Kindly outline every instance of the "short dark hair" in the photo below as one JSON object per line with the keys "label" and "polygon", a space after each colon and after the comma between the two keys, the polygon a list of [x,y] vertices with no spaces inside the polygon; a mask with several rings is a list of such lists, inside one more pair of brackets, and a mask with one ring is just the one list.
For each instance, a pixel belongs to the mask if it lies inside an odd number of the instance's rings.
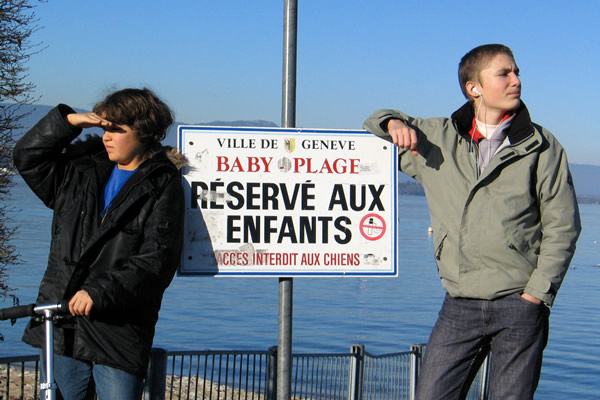
{"label": "short dark hair", "polygon": [[159,145],[160,141],[166,137],[167,129],[174,121],[172,110],[148,88],[139,89],[131,88],[126,88],[112,93],[94,106],[93,111],[97,114],[102,116],[113,123],[126,125],[133,129],[137,134],[141,144],[149,151],[153,148]]}
{"label": "short dark hair", "polygon": [[479,73],[488,65],[492,58],[499,54],[505,54],[509,56],[514,60],[514,56],[510,48],[502,44],[487,44],[476,47],[463,56],[459,64],[458,76],[461,89],[464,95],[469,100],[473,99],[468,93],[466,87],[466,83],[470,81],[480,82]]}

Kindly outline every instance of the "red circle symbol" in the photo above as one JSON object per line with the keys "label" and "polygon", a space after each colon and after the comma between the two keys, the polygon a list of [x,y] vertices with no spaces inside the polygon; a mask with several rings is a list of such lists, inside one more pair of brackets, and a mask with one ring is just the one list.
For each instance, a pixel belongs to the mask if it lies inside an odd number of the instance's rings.
{"label": "red circle symbol", "polygon": [[359,228],[361,233],[364,238],[370,241],[374,241],[379,239],[385,234],[386,228],[386,224],[384,220],[380,215],[374,213],[370,213],[363,217],[360,223]]}

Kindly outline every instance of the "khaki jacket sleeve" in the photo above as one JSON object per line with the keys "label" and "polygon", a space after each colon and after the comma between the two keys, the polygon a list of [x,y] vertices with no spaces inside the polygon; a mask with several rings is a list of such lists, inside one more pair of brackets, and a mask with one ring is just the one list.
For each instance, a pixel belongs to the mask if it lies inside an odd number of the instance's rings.
{"label": "khaki jacket sleeve", "polygon": [[543,236],[536,268],[532,274],[526,287],[525,292],[543,301],[548,307],[552,305],[575,252],[576,245],[581,229],[581,224],[575,190],[565,151],[551,135],[549,148],[540,157],[537,172],[537,192]]}
{"label": "khaki jacket sleeve", "polygon": [[400,111],[396,110],[384,109],[380,109],[371,114],[365,122],[364,121],[363,128],[366,130],[380,137],[385,137],[389,138],[389,134],[386,128],[387,122],[391,119],[398,119],[410,125],[412,118],[406,114]]}

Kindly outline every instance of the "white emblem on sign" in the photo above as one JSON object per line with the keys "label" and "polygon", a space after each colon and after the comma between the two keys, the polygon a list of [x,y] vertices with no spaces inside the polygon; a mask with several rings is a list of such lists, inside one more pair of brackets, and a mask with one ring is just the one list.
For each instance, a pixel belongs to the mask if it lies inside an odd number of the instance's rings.
{"label": "white emblem on sign", "polygon": [[280,159],[279,158],[278,164],[277,164],[280,171],[283,172],[288,172],[291,168],[292,165],[291,160],[285,157]]}

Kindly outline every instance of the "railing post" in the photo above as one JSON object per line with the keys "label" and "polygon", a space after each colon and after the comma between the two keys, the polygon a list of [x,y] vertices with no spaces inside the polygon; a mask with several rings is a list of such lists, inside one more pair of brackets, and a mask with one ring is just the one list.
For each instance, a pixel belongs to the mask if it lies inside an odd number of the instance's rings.
{"label": "railing post", "polygon": [[417,385],[418,377],[423,359],[424,349],[425,346],[421,344],[414,344],[410,346],[411,355],[410,372],[410,386],[409,399],[414,400],[416,397],[416,389]]}
{"label": "railing post", "polygon": [[479,391],[478,395],[479,400],[488,400],[489,392],[489,372],[491,360],[491,352],[484,360],[480,369],[480,376]]}
{"label": "railing post", "polygon": [[351,352],[353,356],[351,359],[349,371],[348,400],[362,400],[363,396],[364,370],[364,345],[360,344],[355,344],[351,346]]}
{"label": "railing post", "polygon": [[160,348],[152,348],[150,358],[144,391],[144,400],[164,400],[165,398],[166,375],[167,367],[167,351]]}
{"label": "railing post", "polygon": [[273,346],[268,349],[267,369],[266,374],[267,378],[266,395],[266,400],[276,400],[277,390],[277,360],[278,356],[277,354],[278,350],[278,346]]}

